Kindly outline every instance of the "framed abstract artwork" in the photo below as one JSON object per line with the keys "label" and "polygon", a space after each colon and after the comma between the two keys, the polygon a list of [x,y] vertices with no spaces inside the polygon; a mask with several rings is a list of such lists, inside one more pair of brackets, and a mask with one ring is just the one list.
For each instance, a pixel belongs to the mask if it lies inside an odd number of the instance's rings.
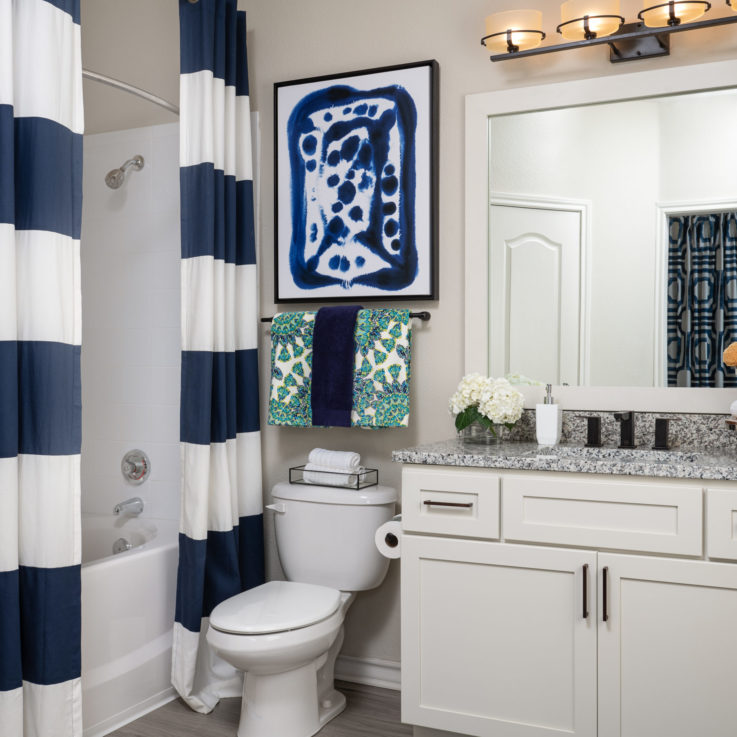
{"label": "framed abstract artwork", "polygon": [[279,83],[274,85],[275,197],[275,302],[310,302],[437,299],[438,199],[438,65],[435,60]]}

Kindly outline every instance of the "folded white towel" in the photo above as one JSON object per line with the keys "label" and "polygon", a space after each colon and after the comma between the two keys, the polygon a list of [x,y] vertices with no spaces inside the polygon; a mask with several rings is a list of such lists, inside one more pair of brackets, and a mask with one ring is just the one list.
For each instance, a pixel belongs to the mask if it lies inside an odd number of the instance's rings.
{"label": "folded white towel", "polygon": [[350,471],[356,471],[360,466],[360,454],[354,452],[342,451],[335,451],[319,448],[315,448],[309,453],[308,460],[309,464],[323,467],[323,470]]}
{"label": "folded white towel", "polygon": [[[311,463],[307,463],[303,472],[303,480],[309,484],[328,486],[345,487],[356,487],[358,481],[358,477],[356,473],[351,474],[347,473],[336,473],[336,469]],[[359,472],[363,470],[360,466],[352,470]]]}

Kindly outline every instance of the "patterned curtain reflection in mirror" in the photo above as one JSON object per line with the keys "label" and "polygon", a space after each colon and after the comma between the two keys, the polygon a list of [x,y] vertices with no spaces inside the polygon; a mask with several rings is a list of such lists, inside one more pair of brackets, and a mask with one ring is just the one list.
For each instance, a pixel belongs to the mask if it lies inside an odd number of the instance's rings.
{"label": "patterned curtain reflection in mirror", "polygon": [[737,339],[737,211],[669,217],[668,282],[667,307],[667,377],[669,387],[737,387],[737,371],[722,365],[722,353],[725,347]]}

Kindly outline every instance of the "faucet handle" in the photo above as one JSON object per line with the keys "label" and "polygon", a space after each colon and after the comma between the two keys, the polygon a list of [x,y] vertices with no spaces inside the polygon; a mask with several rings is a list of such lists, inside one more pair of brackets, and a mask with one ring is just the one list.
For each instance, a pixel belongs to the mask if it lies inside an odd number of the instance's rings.
{"label": "faucet handle", "polygon": [[635,440],[635,411],[624,411],[622,412],[615,412],[613,416],[616,420],[620,422],[620,443],[618,447],[622,449],[632,449],[636,447]]}
{"label": "faucet handle", "polygon": [[140,485],[149,477],[151,470],[151,464],[147,455],[142,450],[134,449],[127,452],[124,456],[121,462],[121,470],[123,475],[127,482],[133,485]]}
{"label": "faucet handle", "polygon": [[672,418],[664,418],[660,417],[655,419],[655,438],[654,445],[651,447],[655,450],[669,450],[669,424]]}
{"label": "faucet handle", "polygon": [[602,443],[601,438],[601,416],[586,416],[587,424],[587,441],[584,447],[601,447]]}

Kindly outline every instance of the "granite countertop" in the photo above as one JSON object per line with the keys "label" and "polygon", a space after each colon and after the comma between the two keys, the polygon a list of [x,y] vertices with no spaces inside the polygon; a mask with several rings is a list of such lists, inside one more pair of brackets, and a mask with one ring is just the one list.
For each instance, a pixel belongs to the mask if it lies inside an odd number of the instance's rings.
{"label": "granite countertop", "polygon": [[665,451],[656,451],[645,447],[632,450],[622,450],[615,447],[588,448],[572,444],[562,444],[552,447],[541,446],[533,442],[506,442],[493,446],[477,445],[452,439],[394,451],[392,460],[399,463],[469,467],[623,475],[690,479],[737,480],[737,450],[730,448],[689,449],[677,448]]}

